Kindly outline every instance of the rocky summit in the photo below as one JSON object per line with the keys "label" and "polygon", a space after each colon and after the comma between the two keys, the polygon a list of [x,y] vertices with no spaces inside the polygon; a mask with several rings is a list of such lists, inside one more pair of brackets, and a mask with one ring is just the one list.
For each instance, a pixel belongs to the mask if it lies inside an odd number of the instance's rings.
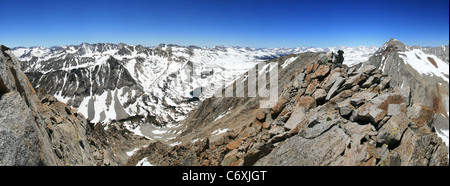
{"label": "rocky summit", "polygon": [[[441,113],[430,107],[415,100],[410,86],[393,86],[393,77],[376,66],[368,64],[351,67],[339,67],[332,63],[325,62],[325,53],[304,53],[302,54],[290,55],[268,61],[269,62],[278,62],[280,70],[279,77],[279,99],[276,105],[268,109],[261,109],[258,105],[260,97],[229,98],[215,97],[207,99],[187,117],[184,123],[189,129],[179,136],[177,145],[171,146],[158,142],[152,143],[147,147],[141,149],[128,160],[127,165],[136,165],[140,159],[146,158],[152,165],[219,166],[288,166],[292,165],[307,166],[332,166],[351,165],[384,166],[416,165],[425,166],[449,166],[448,147],[436,132],[436,127],[442,125]],[[294,56],[295,60],[283,68],[282,66]],[[226,133],[219,136],[221,131]]]}

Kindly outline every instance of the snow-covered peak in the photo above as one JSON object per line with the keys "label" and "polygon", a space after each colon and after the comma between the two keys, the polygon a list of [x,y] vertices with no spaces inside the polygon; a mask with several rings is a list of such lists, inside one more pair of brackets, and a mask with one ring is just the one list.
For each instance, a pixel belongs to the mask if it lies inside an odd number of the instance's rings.
{"label": "snow-covered peak", "polygon": [[433,55],[424,53],[422,50],[418,49],[414,49],[407,51],[403,52],[399,52],[399,56],[403,59],[406,64],[408,64],[421,74],[440,77],[446,81],[449,82],[449,64],[443,61],[437,57]]}

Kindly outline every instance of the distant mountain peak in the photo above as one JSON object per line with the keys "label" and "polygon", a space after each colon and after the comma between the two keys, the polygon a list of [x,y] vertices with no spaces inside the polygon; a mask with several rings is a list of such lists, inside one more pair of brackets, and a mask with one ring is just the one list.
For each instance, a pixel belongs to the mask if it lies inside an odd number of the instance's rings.
{"label": "distant mountain peak", "polygon": [[380,50],[391,51],[403,52],[406,51],[407,48],[405,44],[397,39],[392,38],[382,46]]}

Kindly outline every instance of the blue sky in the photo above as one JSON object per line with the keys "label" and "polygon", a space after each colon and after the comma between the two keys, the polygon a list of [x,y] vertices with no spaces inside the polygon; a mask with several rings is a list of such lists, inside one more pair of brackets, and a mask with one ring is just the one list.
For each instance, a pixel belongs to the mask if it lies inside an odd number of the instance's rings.
{"label": "blue sky", "polygon": [[148,0],[144,1],[126,0],[0,0],[0,43],[11,47],[22,46],[48,46],[78,44],[83,42],[94,43],[102,42],[115,43],[140,44],[147,46],[154,46],[160,43],[169,43],[183,45],[212,46],[221,45],[247,46],[259,48],[313,46],[317,47],[375,45],[379,46],[393,37],[409,45],[432,46],[449,45],[449,0],[381,0],[377,1],[359,0],[310,1],[290,0]]}

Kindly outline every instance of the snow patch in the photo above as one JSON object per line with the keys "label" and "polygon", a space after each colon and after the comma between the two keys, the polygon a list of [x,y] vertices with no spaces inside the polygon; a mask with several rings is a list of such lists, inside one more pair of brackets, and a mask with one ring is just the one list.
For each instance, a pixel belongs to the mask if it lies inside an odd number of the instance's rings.
{"label": "snow patch", "polygon": [[170,146],[176,146],[181,144],[181,142],[173,142],[175,143],[171,143]]}
{"label": "snow patch", "polygon": [[292,57],[286,60],[281,66],[283,69],[294,61],[298,58],[298,56],[296,57]]}
{"label": "snow patch", "polygon": [[227,132],[229,129],[225,128],[226,129],[218,129],[212,132],[211,135],[219,135]]}
{"label": "snow patch", "polygon": [[225,112],[219,115],[214,121],[216,121],[220,119],[226,115],[230,113],[228,112],[230,112],[231,108],[229,109]]}
{"label": "snow patch", "polygon": [[139,150],[139,148],[136,148],[131,151],[126,152],[126,153],[128,156],[132,156],[133,154]]}
{"label": "snow patch", "polygon": [[442,139],[447,146],[448,148],[449,146],[449,130],[441,129],[443,130],[437,130],[437,132],[438,136]]}
{"label": "snow patch", "polygon": [[147,157],[144,158],[137,163],[136,166],[155,166],[153,165],[152,164],[148,162]]}

